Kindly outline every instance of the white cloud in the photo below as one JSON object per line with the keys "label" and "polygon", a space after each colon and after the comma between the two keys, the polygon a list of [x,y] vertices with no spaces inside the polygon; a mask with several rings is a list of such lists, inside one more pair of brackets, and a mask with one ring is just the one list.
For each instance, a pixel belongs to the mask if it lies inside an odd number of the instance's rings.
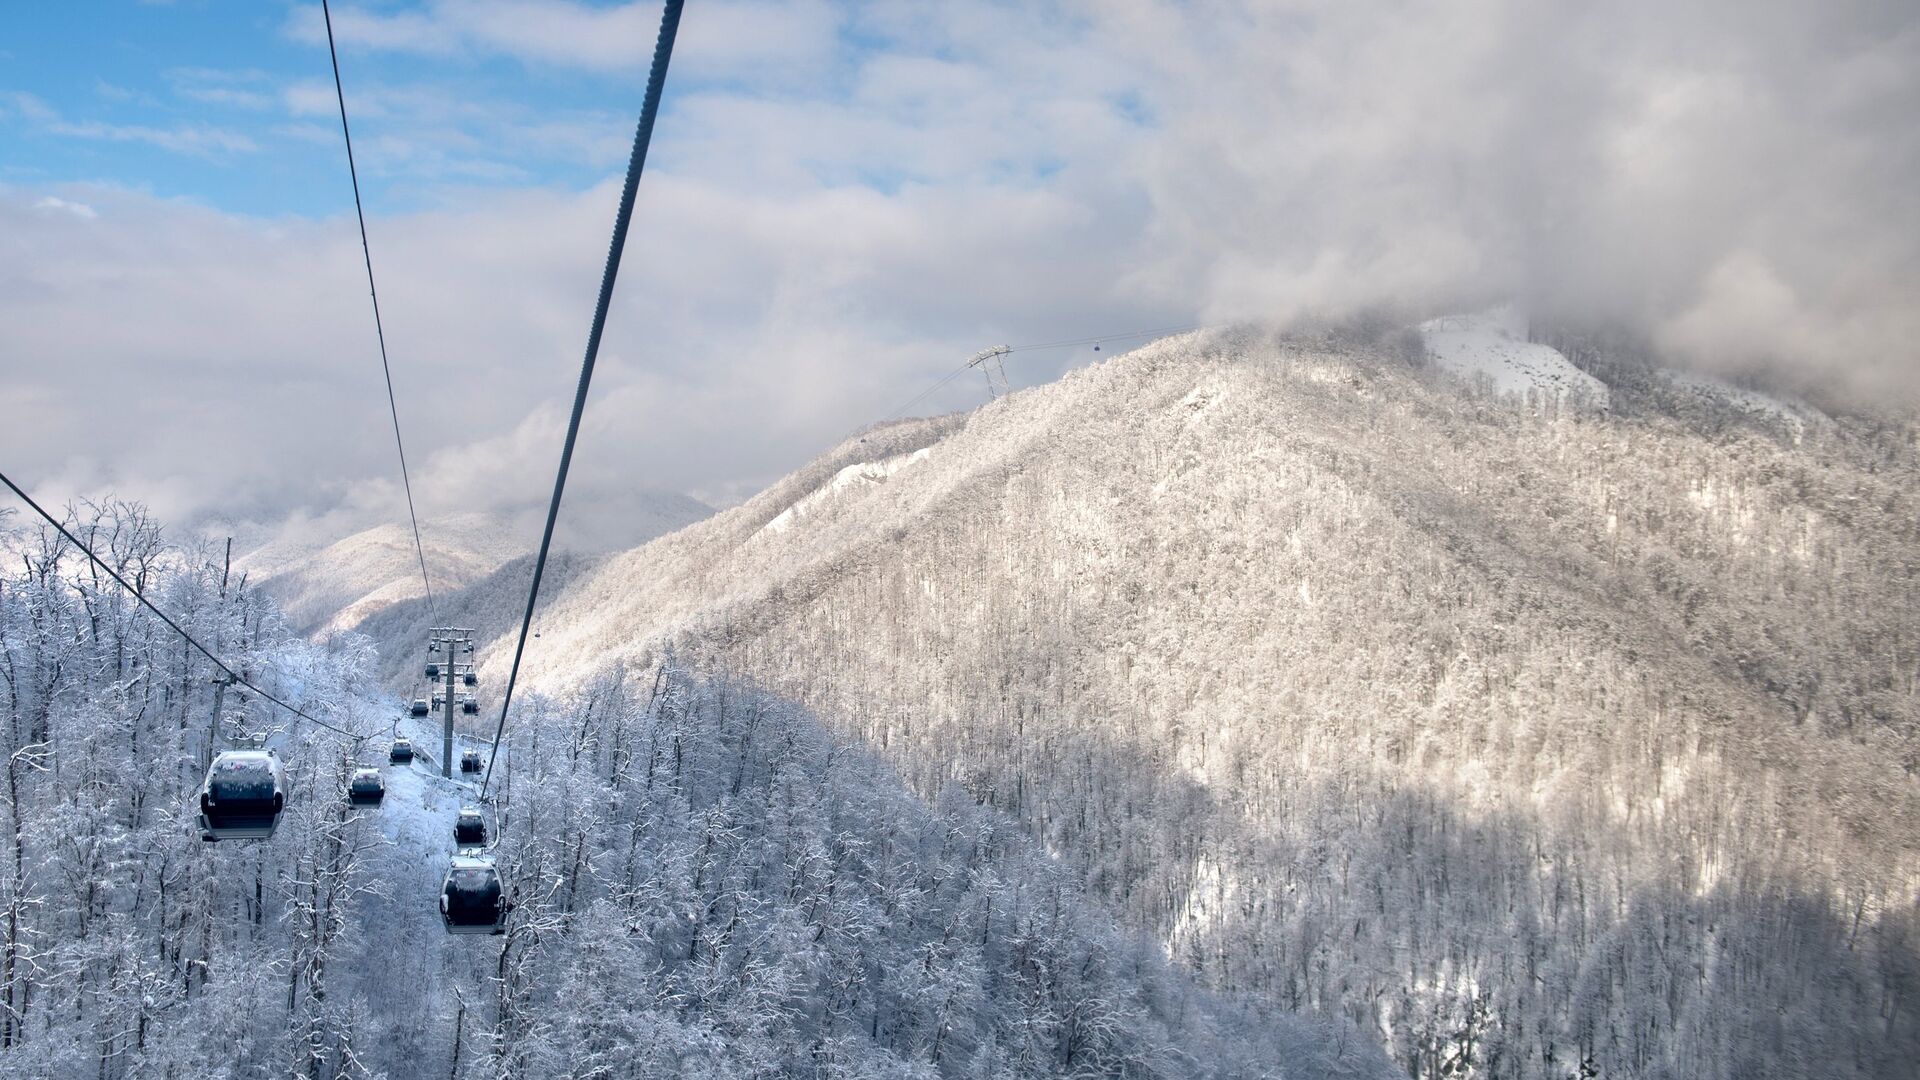
{"label": "white cloud", "polygon": [[1279,316],[1388,302],[1440,306],[1498,294],[1519,294],[1547,313],[1621,320],[1718,371],[1766,371],[1805,384],[1836,384],[1860,395],[1912,390],[1920,359],[1920,184],[1920,26],[1911,5],[1884,0],[1670,4],[1641,0],[1599,5],[1468,0],[1383,7],[1322,0],[1283,2],[1122,0],[1092,7],[1104,46],[1134,70],[1159,130],[1141,160],[1156,244],[1138,270],[1141,286],[1172,294],[1204,281],[1212,316]]}
{"label": "white cloud", "polygon": [[67,213],[84,220],[91,220],[98,217],[97,211],[92,207],[84,203],[70,201],[54,196],[44,196],[33,204],[36,210]]}
{"label": "white cloud", "polygon": [[42,132],[65,137],[116,142],[142,143],[175,153],[212,158],[255,151],[259,148],[250,137],[224,128],[195,124],[166,127],[69,120],[53,107],[34,95],[18,92],[0,96],[8,107],[2,115],[10,113]]}
{"label": "white cloud", "polygon": [[[1912,388],[1920,273],[1919,32],[1895,5],[1845,0],[1817,16],[1785,1],[1674,12],[1645,0],[1599,8],[1470,0],[1381,8],[1327,1],[985,5],[885,2],[839,7],[691,7],[686,69],[657,135],[574,480],[583,499],[639,484],[730,502],[913,393],[982,346],[1227,317],[1278,318],[1395,302],[1418,308],[1514,292],[1559,313],[1619,318],[1713,370],[1840,383],[1862,394]],[[143,493],[165,485],[202,506],[393,508],[390,436],[352,219],[258,221],[103,188],[0,189],[0,304],[7,402],[37,402],[0,449],[38,474]],[[435,209],[370,221],[402,411],[429,509],[518,502],[549,481],[616,196],[612,178],[587,192],[444,188]],[[632,130],[624,112],[554,115],[451,95],[434,84],[436,56],[493,54],[598,71],[650,50],[656,7],[510,4],[485,15],[443,0],[413,12],[337,11],[355,43],[420,56],[420,82],[358,83],[354,112],[387,120],[364,133],[363,175],[518,182],[489,142],[617,171]],[[286,87],[287,104],[331,140],[331,85]],[[15,94],[4,102],[16,120],[58,122],[43,102]],[[42,206],[48,198],[100,208],[96,222]],[[976,384],[962,380],[931,408],[972,402]],[[539,16],[551,24],[531,41],[508,27]],[[1050,374],[1023,355],[1015,379]]]}

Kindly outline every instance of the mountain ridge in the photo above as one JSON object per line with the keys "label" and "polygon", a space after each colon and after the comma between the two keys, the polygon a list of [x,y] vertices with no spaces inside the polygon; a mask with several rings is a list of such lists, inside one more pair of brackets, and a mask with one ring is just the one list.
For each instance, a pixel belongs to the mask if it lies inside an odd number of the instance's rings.
{"label": "mountain ridge", "polygon": [[[1915,600],[1914,453],[1840,420],[1804,435],[1727,405],[1670,402],[1660,373],[1615,380],[1610,411],[1551,396],[1526,400],[1449,378],[1379,342],[1331,334],[1301,340],[1242,330],[1171,339],[958,416],[899,425],[843,445],[735,510],[605,562],[551,600],[525,676],[533,686],[564,691],[600,664],[651,665],[667,655],[759,681],[881,749],[923,794],[952,778],[1018,818],[1141,926],[1225,989],[1270,989],[1286,1001],[1332,1000],[1417,1069],[1423,1045],[1484,1045],[1489,1024],[1513,1026],[1503,1075],[1546,1075],[1570,1050],[1632,1070],[1659,1055],[1631,1033],[1635,993],[1580,991],[1606,961],[1555,896],[1571,881],[1609,907],[1576,913],[1581,925],[1612,926],[1638,905],[1692,907],[1747,936],[1734,943],[1685,936],[1686,961],[1759,947],[1781,894],[1819,910],[1877,913],[1875,959],[1832,953],[1854,988],[1825,1002],[1800,992],[1742,1039],[1850,1030],[1841,1000],[1871,1012],[1875,965],[1907,963],[1908,889],[1920,864],[1920,799],[1911,782],[1913,700],[1888,682],[1917,644],[1905,605]],[[1339,965],[1366,972],[1411,948],[1426,972],[1411,982],[1358,982],[1302,965],[1316,923],[1368,902],[1326,864],[1290,879],[1286,868],[1330,844],[1379,850],[1383,815],[1465,821],[1495,814],[1492,849],[1539,848],[1548,862],[1491,876],[1438,832],[1408,849],[1441,876],[1431,882],[1379,865],[1368,888],[1411,888],[1439,911],[1481,911],[1487,925],[1407,927],[1363,916]],[[1550,959],[1562,972],[1544,995],[1508,986],[1487,1002],[1448,975],[1462,954],[1482,973],[1516,962],[1516,949]],[[851,466],[924,451],[912,468],[834,494],[787,531],[760,530]],[[1729,985],[1710,980],[1677,1000],[1685,1040],[1724,1046]],[[1917,1043],[1913,1018],[1897,1008],[1875,1046],[1867,1076]],[[1692,1075],[1738,1075],[1738,1055],[1727,1052]],[[1483,913],[1495,893],[1531,925]]]}

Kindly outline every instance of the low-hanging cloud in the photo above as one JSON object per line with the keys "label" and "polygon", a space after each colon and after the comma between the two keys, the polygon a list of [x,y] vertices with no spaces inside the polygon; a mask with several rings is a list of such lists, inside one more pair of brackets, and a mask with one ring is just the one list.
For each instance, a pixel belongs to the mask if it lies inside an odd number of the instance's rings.
{"label": "low-hanging cloud", "polygon": [[1920,309],[1920,11],[1904,0],[1537,3],[1502,0],[1358,4],[1330,0],[1188,3],[1137,0],[1100,5],[1102,40],[1138,66],[1158,131],[1140,162],[1153,202],[1154,255],[1137,271],[1165,290],[1198,279],[1215,316],[1262,317],[1394,303],[1431,307],[1516,295],[1544,315],[1625,325],[1682,361],[1726,373],[1763,374],[1856,397],[1914,390]]}

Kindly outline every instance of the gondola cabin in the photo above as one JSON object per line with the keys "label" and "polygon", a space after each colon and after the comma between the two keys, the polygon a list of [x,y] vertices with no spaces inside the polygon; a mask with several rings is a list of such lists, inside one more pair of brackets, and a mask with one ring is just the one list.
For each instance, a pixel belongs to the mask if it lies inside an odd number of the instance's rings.
{"label": "gondola cabin", "polygon": [[273,835],[285,803],[285,776],[281,762],[272,750],[233,750],[218,753],[211,765],[200,792],[200,823],[203,839],[209,841],[233,839],[266,839]]}
{"label": "gondola cabin", "polygon": [[450,934],[503,934],[508,907],[504,898],[502,880],[491,859],[471,856],[454,856],[445,880],[440,900],[440,909],[445,927]]}
{"label": "gondola cabin", "polygon": [[462,751],[460,762],[460,772],[465,773],[478,773],[482,771],[482,764],[480,755],[477,750],[469,749]]}
{"label": "gondola cabin", "polygon": [[414,717],[423,717],[429,715],[429,709],[428,702],[424,699],[414,699],[411,705],[410,714]]}
{"label": "gondola cabin", "polygon": [[429,662],[425,665],[424,672],[426,679],[437,679],[440,675],[440,668],[439,663]]}
{"label": "gondola cabin", "polygon": [[476,701],[469,699],[462,702],[462,710],[464,714],[473,715],[477,714],[479,710]]}
{"label": "gondola cabin", "polygon": [[477,686],[477,678],[474,672],[469,671],[463,674],[463,684],[468,687],[473,687]]}
{"label": "gondola cabin", "polygon": [[389,760],[391,764],[410,764],[414,757],[414,749],[409,739],[405,737],[395,738],[390,748]]}
{"label": "gondola cabin", "polygon": [[457,815],[454,827],[455,842],[458,847],[484,847],[487,842],[487,830],[482,812],[477,807],[462,807]]}
{"label": "gondola cabin", "polygon": [[379,770],[375,768],[360,768],[355,770],[349,783],[348,796],[350,803],[363,806],[380,804],[384,796],[384,785]]}

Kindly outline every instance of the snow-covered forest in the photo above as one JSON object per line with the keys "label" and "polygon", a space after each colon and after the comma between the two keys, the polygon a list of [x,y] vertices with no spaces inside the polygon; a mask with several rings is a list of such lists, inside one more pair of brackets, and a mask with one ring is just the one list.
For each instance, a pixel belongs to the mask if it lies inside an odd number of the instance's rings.
{"label": "snow-covered forest", "polygon": [[[50,530],[13,526],[0,596],[6,783],[0,819],[0,1073],[10,1077],[1042,1077],[1366,1077],[1392,1074],[1378,1048],[1346,1024],[1301,1018],[1260,999],[1199,990],[1148,938],[1117,930],[1074,878],[1009,819],[950,784],[930,804],[907,792],[887,765],[789,703],[667,661],[645,670],[603,670],[567,699],[531,701],[504,747],[496,797],[497,854],[515,910],[505,937],[447,937],[434,908],[456,808],[472,788],[436,777],[425,764],[389,767],[385,806],[350,808],[342,795],[353,765],[383,763],[394,732],[415,734],[377,687],[370,640],[338,634],[316,644],[288,635],[275,611],[208,546],[173,547],[137,505],[79,506],[69,526],[146,595],[266,689],[363,740],[300,723],[237,687],[218,697],[207,664]],[[294,797],[270,842],[204,844],[192,824],[194,799],[216,723],[220,741],[263,733],[288,763]]]}
{"label": "snow-covered forest", "polygon": [[[434,724],[397,715],[416,685],[425,605],[402,599],[317,640],[291,634],[265,590],[208,543],[171,544],[137,504],[77,504],[69,526],[148,596],[260,684],[362,740],[299,723],[240,687],[219,692],[209,666],[54,533],[11,520],[0,600],[7,768],[0,865],[0,1061],[9,1076],[1245,1076],[1590,1077],[1902,1076],[1920,1056],[1920,796],[1915,793],[1916,446],[1911,428],[1673,378],[1617,342],[1563,331],[1552,337],[1610,396],[1512,395],[1426,366],[1417,338],[1352,328],[1315,335],[1201,334],[1161,343],[971,413],[870,430],[745,504],[626,554],[557,559],[526,700],[500,756],[497,853],[515,909],[506,937],[448,938],[434,910],[455,811],[474,791],[422,764],[390,767],[384,807],[349,808],[345,781],[402,733],[437,752]],[[220,742],[263,733],[288,762],[296,799],[270,843],[203,845],[190,816],[216,723]],[[521,558],[442,598],[442,614],[480,628],[481,686],[498,685],[527,569]]]}
{"label": "snow-covered forest", "polygon": [[925,798],[955,783],[1019,821],[1084,883],[1212,988],[1347,1017],[1414,1076],[1901,1077],[1920,1056],[1920,793],[1915,793],[1920,461],[1910,420],[1763,411],[1702,394],[1621,343],[1562,331],[1550,340],[1610,388],[1610,408],[1465,384],[1426,365],[1417,339],[1386,326],[1283,338],[1243,331],[1169,340],[963,415],[870,430],[736,509],[581,572],[542,614],[536,681],[551,692],[582,685],[603,663],[654,664],[665,650],[807,703],[836,731],[871,745]]}

